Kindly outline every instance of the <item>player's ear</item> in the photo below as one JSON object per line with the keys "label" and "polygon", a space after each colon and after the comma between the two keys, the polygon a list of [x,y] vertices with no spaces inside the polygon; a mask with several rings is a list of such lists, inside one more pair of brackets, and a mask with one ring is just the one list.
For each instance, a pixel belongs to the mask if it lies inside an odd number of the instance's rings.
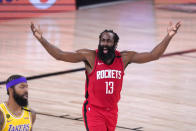
{"label": "player's ear", "polygon": [[13,90],[14,86],[13,88],[8,88],[8,92],[9,96],[12,96],[13,92],[14,88]]}

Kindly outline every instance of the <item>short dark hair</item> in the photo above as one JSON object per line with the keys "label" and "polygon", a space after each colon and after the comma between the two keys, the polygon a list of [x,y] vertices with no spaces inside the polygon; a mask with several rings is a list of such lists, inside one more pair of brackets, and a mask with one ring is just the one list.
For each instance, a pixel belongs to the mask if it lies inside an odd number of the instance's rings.
{"label": "short dark hair", "polygon": [[113,34],[114,43],[117,44],[119,40],[119,36],[117,35],[118,34],[113,31],[113,30],[109,30],[105,29],[104,31],[100,33],[99,38],[100,41],[103,34],[108,32]]}
{"label": "short dark hair", "polygon": [[[10,76],[6,81],[6,84],[9,83],[9,82],[19,78],[23,77],[25,76],[19,75],[14,75]],[[9,95],[8,88],[7,90],[7,94]],[[9,87],[12,88],[14,88],[14,86]]]}

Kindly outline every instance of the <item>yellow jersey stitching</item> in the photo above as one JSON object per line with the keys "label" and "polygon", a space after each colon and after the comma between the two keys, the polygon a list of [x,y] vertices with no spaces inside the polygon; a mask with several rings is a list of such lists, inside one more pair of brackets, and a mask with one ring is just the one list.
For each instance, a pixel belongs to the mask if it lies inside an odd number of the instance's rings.
{"label": "yellow jersey stitching", "polygon": [[21,119],[24,115],[24,110],[22,110],[22,114],[19,116],[14,115],[9,109],[6,103],[4,103],[5,108],[6,106],[7,111],[10,115],[16,119]]}

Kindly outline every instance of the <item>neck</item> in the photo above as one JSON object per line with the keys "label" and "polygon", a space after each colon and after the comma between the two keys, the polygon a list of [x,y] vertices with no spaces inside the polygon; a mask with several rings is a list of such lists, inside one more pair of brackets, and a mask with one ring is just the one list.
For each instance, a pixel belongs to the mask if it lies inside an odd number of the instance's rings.
{"label": "neck", "polygon": [[115,56],[112,57],[112,58],[105,61],[103,62],[108,65],[109,65],[113,63]]}
{"label": "neck", "polygon": [[22,109],[21,106],[19,106],[16,102],[13,97],[9,97],[9,101],[8,99],[7,105],[9,109],[12,113],[18,115],[16,114],[21,113]]}

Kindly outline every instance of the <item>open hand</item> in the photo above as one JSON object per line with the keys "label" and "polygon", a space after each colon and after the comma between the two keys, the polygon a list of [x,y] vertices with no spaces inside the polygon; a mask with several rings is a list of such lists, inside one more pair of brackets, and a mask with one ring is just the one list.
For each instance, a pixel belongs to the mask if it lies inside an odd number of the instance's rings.
{"label": "open hand", "polygon": [[32,21],[31,24],[31,31],[32,31],[34,36],[38,39],[41,39],[42,37],[43,32],[41,30],[39,25],[37,29]]}
{"label": "open hand", "polygon": [[177,22],[174,26],[172,23],[173,22],[170,22],[168,27],[167,30],[168,35],[172,37],[176,34],[178,30],[181,25],[181,21]]}

